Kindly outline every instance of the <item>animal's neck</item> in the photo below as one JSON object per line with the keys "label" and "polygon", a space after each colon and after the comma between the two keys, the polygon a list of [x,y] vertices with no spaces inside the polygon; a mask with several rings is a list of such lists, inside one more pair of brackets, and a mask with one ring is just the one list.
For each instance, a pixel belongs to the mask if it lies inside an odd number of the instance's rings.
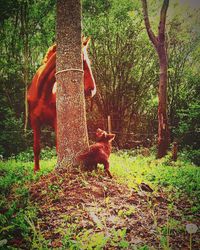
{"label": "animal's neck", "polygon": [[112,147],[111,142],[108,141],[104,142],[106,141],[102,142],[103,143],[105,148],[106,148],[106,150],[110,155]]}

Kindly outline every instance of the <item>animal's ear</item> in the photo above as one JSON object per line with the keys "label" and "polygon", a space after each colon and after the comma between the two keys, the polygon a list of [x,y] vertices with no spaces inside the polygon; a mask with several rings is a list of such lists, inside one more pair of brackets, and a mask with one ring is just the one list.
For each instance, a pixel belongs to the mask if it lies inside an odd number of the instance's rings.
{"label": "animal's ear", "polygon": [[82,40],[83,46],[85,46],[87,48],[89,43],[91,39],[91,37],[85,38],[87,37],[82,36]]}
{"label": "animal's ear", "polygon": [[99,128],[98,128],[96,132],[96,136],[99,138],[105,138],[107,133]]}
{"label": "animal's ear", "polygon": [[114,140],[115,136],[115,134],[108,134],[107,137],[109,141],[110,141]]}

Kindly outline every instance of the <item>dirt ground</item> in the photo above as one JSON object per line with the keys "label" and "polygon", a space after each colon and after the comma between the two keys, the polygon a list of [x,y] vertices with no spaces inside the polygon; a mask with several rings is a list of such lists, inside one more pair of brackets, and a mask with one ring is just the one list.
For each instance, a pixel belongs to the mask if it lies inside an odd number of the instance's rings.
{"label": "dirt ground", "polygon": [[[174,204],[173,208],[170,212],[168,198],[161,189],[156,193],[143,183],[137,190],[130,189],[124,185],[118,183],[116,178],[111,179],[104,174],[100,169],[98,172],[83,172],[78,169],[65,170],[63,169],[58,169],[43,177],[37,182],[32,185],[30,189],[32,201],[39,207],[38,226],[46,239],[51,239],[51,248],[62,248],[62,237],[67,231],[67,229],[74,230],[74,235],[78,234],[86,229],[96,232],[104,232],[108,235],[115,230],[126,228],[126,239],[129,243],[128,249],[133,249],[142,246],[147,245],[156,249],[164,249],[161,245],[162,237],[161,228],[166,227],[169,217],[174,219],[176,222],[175,228],[171,227],[169,241],[171,249],[189,249],[189,235],[184,228],[189,222],[182,218],[189,216],[187,208],[191,205],[183,199]],[[199,249],[199,234],[193,235],[193,249]],[[121,249],[108,243],[104,249]],[[197,224],[197,219],[195,218],[195,224]],[[73,229],[72,225],[76,225]]]}

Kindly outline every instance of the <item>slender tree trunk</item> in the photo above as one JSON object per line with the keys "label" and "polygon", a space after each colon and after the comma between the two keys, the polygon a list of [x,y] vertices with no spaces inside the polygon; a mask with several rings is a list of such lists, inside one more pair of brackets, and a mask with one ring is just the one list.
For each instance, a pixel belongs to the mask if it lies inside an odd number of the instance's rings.
{"label": "slender tree trunk", "polygon": [[23,70],[24,78],[23,76],[24,84],[24,130],[25,136],[27,131],[28,117],[28,109],[27,92],[29,76],[29,43],[28,38],[29,40],[28,31],[28,2],[26,2],[21,4],[21,27],[23,43],[23,50],[24,66]]}
{"label": "slender tree trunk", "polygon": [[158,29],[158,36],[155,36],[151,28],[148,15],[147,0],[142,0],[143,10],[144,20],[146,28],[149,38],[154,46],[157,52],[159,60],[159,64],[160,74],[159,78],[158,105],[158,147],[157,158],[161,158],[166,155],[170,142],[170,136],[168,123],[167,110],[167,89],[168,77],[167,72],[168,70],[167,51],[165,40],[165,33],[166,15],[169,3],[169,0],[163,0],[163,3],[160,14],[160,21]]}
{"label": "slender tree trunk", "polygon": [[161,158],[166,155],[167,151],[169,147],[170,140],[167,113],[167,88],[168,76],[167,72],[168,66],[167,58],[166,49],[164,44],[159,44],[157,49],[159,60],[159,64],[160,72],[159,81],[158,102],[158,147],[157,158]]}
{"label": "slender tree trunk", "polygon": [[26,37],[26,39],[24,51],[24,80],[25,86],[24,90],[25,94],[24,97],[25,113],[24,130],[25,136],[27,131],[28,117],[28,106],[27,93],[28,87],[29,71],[29,63],[28,56],[29,58],[28,47],[28,37]]}
{"label": "slender tree trunk", "polygon": [[83,80],[81,46],[81,5],[80,0],[58,0],[57,3],[57,62],[56,69],[57,73],[56,78],[58,84],[57,87],[57,98],[56,102],[57,106],[57,126],[58,160],[57,167],[63,167],[72,166],[76,164],[76,158],[80,153],[88,148],[88,137],[86,123],[86,117],[85,104]]}

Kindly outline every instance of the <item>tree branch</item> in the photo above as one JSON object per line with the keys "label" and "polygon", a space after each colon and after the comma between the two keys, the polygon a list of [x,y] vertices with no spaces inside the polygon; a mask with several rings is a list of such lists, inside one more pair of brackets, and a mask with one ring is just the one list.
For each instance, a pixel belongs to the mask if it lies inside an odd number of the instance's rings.
{"label": "tree branch", "polygon": [[147,32],[150,39],[155,47],[157,47],[157,38],[153,32],[151,28],[151,27],[148,15],[147,1],[145,0],[140,0],[142,1],[143,11],[144,20]]}
{"label": "tree branch", "polygon": [[160,14],[159,32],[158,36],[159,38],[159,40],[164,41],[165,35],[165,31],[166,15],[169,4],[169,0],[164,0],[163,3]]}

